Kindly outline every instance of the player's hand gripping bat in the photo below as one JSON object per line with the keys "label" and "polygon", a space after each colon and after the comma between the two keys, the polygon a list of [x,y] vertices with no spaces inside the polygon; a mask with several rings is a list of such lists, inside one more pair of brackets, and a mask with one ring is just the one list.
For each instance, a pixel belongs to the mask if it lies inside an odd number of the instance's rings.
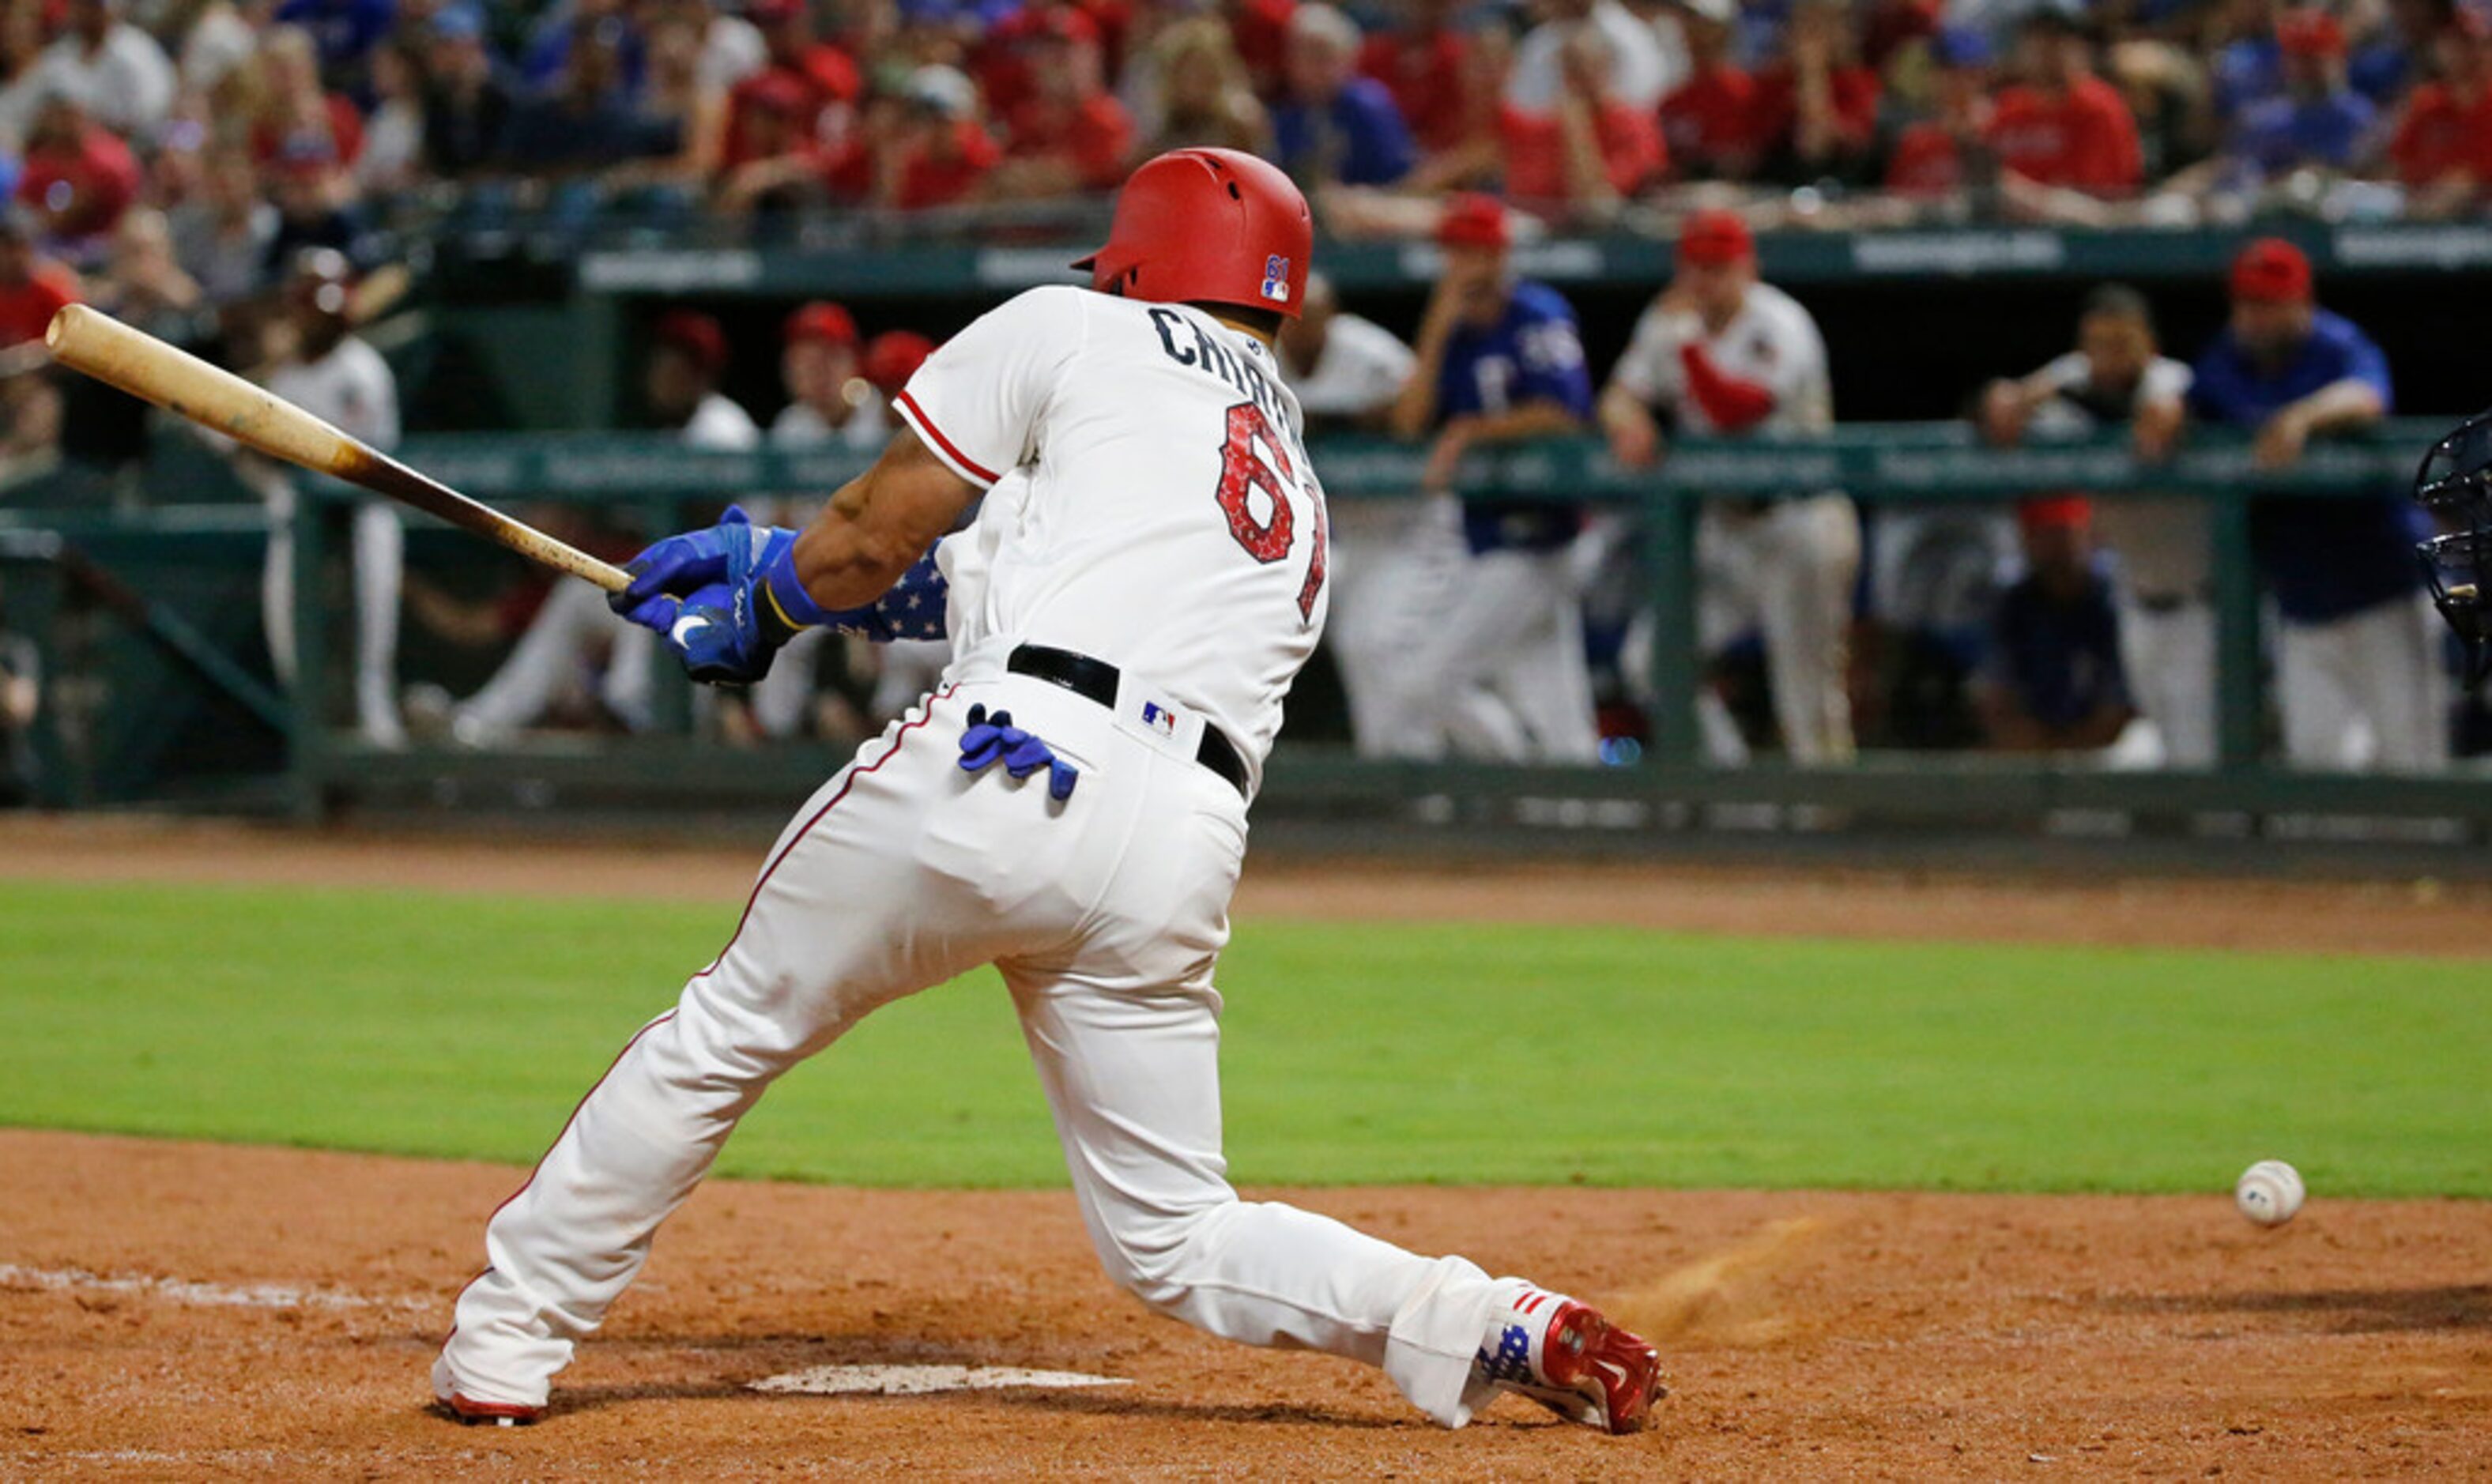
{"label": "player's hand gripping bat", "polygon": [[330,476],[417,508],[551,568],[579,577],[609,592],[619,592],[631,582],[627,573],[466,496],[370,447],[305,410],[225,371],[84,305],[70,305],[55,313],[44,338],[54,361],[167,409],[263,454]]}

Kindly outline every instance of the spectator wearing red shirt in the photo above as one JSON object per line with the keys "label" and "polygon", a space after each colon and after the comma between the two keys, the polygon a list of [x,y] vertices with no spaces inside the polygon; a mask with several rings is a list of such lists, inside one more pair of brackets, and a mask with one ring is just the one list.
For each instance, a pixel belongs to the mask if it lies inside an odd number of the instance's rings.
{"label": "spectator wearing red shirt", "polygon": [[1898,135],[1884,173],[1885,189],[1898,194],[1922,199],[1943,198],[1990,181],[1996,166],[1985,140],[1991,110],[1988,89],[1993,53],[1987,37],[1972,28],[1949,28],[1934,39],[1928,52],[1934,67],[1935,116],[1908,125]]}
{"label": "spectator wearing red shirt", "polygon": [[2027,79],[2001,90],[1987,134],[2004,173],[2025,182],[2100,196],[2123,195],[2137,189],[2144,169],[2134,119],[2118,90],[2095,74],[2092,46],[2075,17],[2052,8],[2030,14],[2019,37],[2019,70]]}
{"label": "spectator wearing red shirt", "polygon": [[1733,0],[1680,0],[1680,28],[1689,53],[1690,75],[1660,104],[1659,118],[1670,161],[1680,178],[1694,180],[1741,180],[1753,173],[1765,149],[1756,130],[1755,80],[1733,61],[1731,45],[1737,9]]}
{"label": "spectator wearing red shirt", "polygon": [[250,140],[254,161],[266,166],[290,143],[308,137],[322,139],[341,163],[351,166],[363,150],[364,121],[352,103],[342,96],[325,92],[321,86],[317,49],[310,32],[296,25],[281,25],[267,31],[254,61],[259,74],[260,103],[251,126]]}
{"label": "spectator wearing red shirt", "polygon": [[1799,0],[1786,27],[1783,54],[1757,74],[1750,125],[1765,153],[1761,173],[1766,178],[1793,184],[1863,173],[1874,142],[1880,96],[1878,75],[1859,62],[1844,0]]}
{"label": "spectator wearing red shirt", "polygon": [[799,78],[780,70],[768,70],[738,85],[734,95],[735,117],[731,130],[737,141],[727,157],[727,172],[719,193],[719,206],[727,211],[774,210],[792,206],[829,167],[834,155],[823,148],[809,123],[818,112],[816,99]]}
{"label": "spectator wearing red shirt", "polygon": [[976,198],[1004,154],[977,119],[975,85],[956,68],[930,64],[913,72],[906,91],[906,118],[890,153],[875,172],[876,198],[883,204],[910,211],[959,204]]}
{"label": "spectator wearing red shirt", "polygon": [[1088,22],[1101,46],[1104,75],[1122,76],[1128,33],[1135,17],[1125,0],[1032,0],[995,21],[980,39],[966,66],[991,114],[1007,117],[1029,99],[1033,85],[1027,50],[1053,23],[1053,15],[1058,10],[1072,11]]}
{"label": "spectator wearing red shirt", "polygon": [[128,145],[117,134],[90,121],[82,107],[66,98],[54,95],[39,108],[31,124],[15,199],[33,213],[44,234],[61,241],[83,241],[109,232],[138,195],[140,170]]}
{"label": "spectator wearing red shirt", "polygon": [[2408,210],[2418,216],[2448,216],[2469,208],[2492,177],[2492,28],[2473,13],[2460,11],[2435,37],[2431,47],[2435,76],[2414,88],[2397,122],[2388,154],[2396,178],[2410,192]]}
{"label": "spectator wearing red shirt", "polygon": [[730,94],[723,162],[729,170],[756,160],[772,158],[752,136],[756,109],[765,109],[784,114],[799,135],[815,144],[832,144],[846,129],[846,110],[857,101],[861,88],[856,65],[839,47],[817,40],[806,0],[753,0],[746,16],[764,34],[768,59],[762,70],[739,82]]}
{"label": "spectator wearing red shirt", "polygon": [[1461,77],[1469,40],[1454,25],[1460,0],[1405,0],[1399,11],[1401,25],[1368,38],[1359,57],[1359,71],[1386,86],[1423,153],[1438,153],[1462,142],[1465,121],[1463,89],[1448,82]]}
{"label": "spectator wearing red shirt", "polygon": [[1295,0],[1224,0],[1221,8],[1228,15],[1237,49],[1260,95],[1267,98],[1276,95],[1283,84],[1289,27],[1296,9]]}
{"label": "spectator wearing red shirt", "polygon": [[1112,190],[1123,178],[1136,134],[1125,108],[1103,88],[1098,29],[1077,10],[1055,9],[1029,49],[1032,88],[1029,98],[1004,119],[1006,161],[987,182],[988,193],[1006,198],[1042,198]]}
{"label": "spectator wearing red shirt", "polygon": [[1614,95],[1608,45],[1599,32],[1586,26],[1567,37],[1559,52],[1562,83],[1556,114],[1532,115],[1508,104],[1501,126],[1505,189],[1514,201],[1558,221],[1596,214],[1638,193],[1663,172],[1668,161],[1655,111],[1630,105]]}
{"label": "spectator wearing red shirt", "polygon": [[38,222],[22,209],[0,210],[0,349],[41,340],[57,311],[82,297],[79,282],[71,270],[42,254],[36,244],[42,230]]}

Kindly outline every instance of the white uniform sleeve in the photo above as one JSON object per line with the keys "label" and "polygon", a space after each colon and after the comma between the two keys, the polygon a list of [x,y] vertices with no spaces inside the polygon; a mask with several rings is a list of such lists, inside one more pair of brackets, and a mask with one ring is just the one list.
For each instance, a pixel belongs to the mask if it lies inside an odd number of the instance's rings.
{"label": "white uniform sleeve", "polygon": [[1683,394],[1683,369],[1678,355],[1692,325],[1691,316],[1665,312],[1656,307],[1646,309],[1638,321],[1629,345],[1612,371],[1611,381],[1649,406],[1674,405]]}
{"label": "white uniform sleeve", "polygon": [[983,489],[1032,457],[1038,430],[1067,367],[1083,347],[1088,332],[1087,291],[1064,285],[1030,289],[979,318],[930,355],[895,400],[894,410],[951,469]]}
{"label": "white uniform sleeve", "polygon": [[1762,379],[1774,398],[1777,406],[1790,406],[1814,388],[1825,384],[1828,374],[1826,352],[1823,338],[1812,316],[1796,301],[1785,300],[1781,312],[1765,317],[1776,351],[1769,366],[1765,368]]}
{"label": "white uniform sleeve", "polygon": [[1353,353],[1353,365],[1362,393],[1371,399],[1370,406],[1388,404],[1407,381],[1416,364],[1414,351],[1384,328],[1346,314],[1335,321],[1334,334],[1348,333],[1343,346]]}
{"label": "white uniform sleeve", "polygon": [[2070,351],[2054,358],[2039,369],[2035,375],[2041,382],[2061,394],[2070,393],[2086,385],[2091,376],[2091,364],[2082,352]]}
{"label": "white uniform sleeve", "polygon": [[2139,384],[2135,403],[2139,409],[2153,403],[2184,401],[2193,385],[2194,374],[2189,366],[2175,359],[2158,357],[2151,362]]}

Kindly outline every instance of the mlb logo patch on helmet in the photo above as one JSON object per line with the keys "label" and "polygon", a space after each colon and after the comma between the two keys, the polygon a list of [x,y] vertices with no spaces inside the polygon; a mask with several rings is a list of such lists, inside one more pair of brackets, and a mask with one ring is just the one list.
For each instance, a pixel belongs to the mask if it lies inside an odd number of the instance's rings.
{"label": "mlb logo patch on helmet", "polygon": [[1290,298],[1289,282],[1290,258],[1280,254],[1267,255],[1261,291],[1263,298],[1286,304]]}

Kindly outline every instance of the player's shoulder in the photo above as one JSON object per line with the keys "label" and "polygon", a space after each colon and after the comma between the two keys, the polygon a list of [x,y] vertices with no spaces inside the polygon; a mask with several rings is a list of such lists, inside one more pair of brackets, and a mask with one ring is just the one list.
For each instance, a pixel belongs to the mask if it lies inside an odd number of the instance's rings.
{"label": "player's shoulder", "polygon": [[1363,360],[1410,360],[1414,353],[1408,344],[1386,328],[1355,314],[1341,312],[1332,320],[1328,334],[1339,338]]}
{"label": "player's shoulder", "polygon": [[2372,348],[2373,342],[2370,336],[2356,323],[2337,312],[2324,308],[2313,311],[2313,335],[2324,343],[2339,349]]}
{"label": "player's shoulder", "polygon": [[1561,319],[1571,323],[1576,317],[1571,305],[1559,291],[1551,285],[1535,281],[1524,280],[1514,284],[1511,293],[1511,303],[1518,318],[1528,320]]}
{"label": "player's shoulder", "polygon": [[1020,292],[990,311],[984,318],[991,323],[1035,327],[1077,328],[1087,324],[1090,316],[1102,308],[1127,303],[1083,287],[1069,284],[1041,284]]}
{"label": "player's shoulder", "polygon": [[1800,302],[1787,291],[1773,284],[1760,282],[1750,286],[1748,298],[1749,307],[1763,317],[1777,324],[1803,326],[1814,332],[1816,328],[1814,316]]}

